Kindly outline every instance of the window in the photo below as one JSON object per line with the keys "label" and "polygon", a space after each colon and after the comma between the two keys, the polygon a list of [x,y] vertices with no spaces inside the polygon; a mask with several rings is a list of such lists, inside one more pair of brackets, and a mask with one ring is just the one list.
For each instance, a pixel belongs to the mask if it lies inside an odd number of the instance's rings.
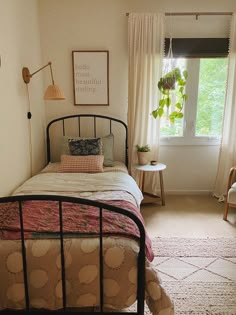
{"label": "window", "polygon": [[206,57],[184,58],[178,57],[174,58],[174,66],[177,66],[188,71],[188,76],[186,88],[188,99],[185,104],[183,119],[177,119],[175,124],[171,124],[165,117],[161,117],[161,144],[188,144],[192,145],[197,144],[206,144],[208,145],[220,143],[225,97],[227,74],[228,60],[227,55],[216,57],[214,54],[214,58]]}
{"label": "window", "polygon": [[214,59],[201,59],[200,62],[199,78],[198,87],[197,112],[195,134],[197,136],[221,136],[222,122],[224,106],[225,96],[226,81],[227,75],[227,58],[216,58]]}

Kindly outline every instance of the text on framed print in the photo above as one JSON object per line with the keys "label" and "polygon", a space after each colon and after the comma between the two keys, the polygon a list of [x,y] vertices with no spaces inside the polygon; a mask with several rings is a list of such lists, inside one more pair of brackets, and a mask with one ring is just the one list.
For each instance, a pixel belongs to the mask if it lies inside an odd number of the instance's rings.
{"label": "text on framed print", "polygon": [[109,51],[72,51],[73,72],[74,94],[74,105],[109,105]]}

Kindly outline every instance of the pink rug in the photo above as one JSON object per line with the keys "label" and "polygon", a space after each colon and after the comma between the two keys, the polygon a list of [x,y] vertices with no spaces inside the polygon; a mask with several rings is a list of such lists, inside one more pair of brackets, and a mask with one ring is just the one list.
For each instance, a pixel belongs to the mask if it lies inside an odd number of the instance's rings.
{"label": "pink rug", "polygon": [[162,281],[162,285],[171,297],[175,305],[175,315],[236,315],[236,238],[198,239],[176,238],[154,238],[152,240],[155,257],[153,264]]}

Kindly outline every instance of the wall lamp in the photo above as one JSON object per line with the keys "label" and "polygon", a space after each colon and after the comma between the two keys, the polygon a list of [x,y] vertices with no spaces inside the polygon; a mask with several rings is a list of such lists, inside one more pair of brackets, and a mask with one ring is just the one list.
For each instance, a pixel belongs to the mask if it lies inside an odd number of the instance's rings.
{"label": "wall lamp", "polygon": [[49,66],[50,68],[51,77],[52,81],[52,84],[48,86],[45,92],[44,97],[45,100],[64,100],[65,98],[64,94],[57,84],[55,85],[53,77],[52,67],[52,63],[50,62],[47,63],[47,64],[36,71],[32,73],[31,74],[29,70],[27,67],[23,67],[22,72],[23,79],[26,84],[28,84],[33,76],[40,71]]}
{"label": "wall lamp", "polygon": [[[32,73],[31,74],[29,70],[27,67],[23,67],[22,72],[23,79],[26,84],[28,84],[33,76],[40,71],[49,66],[50,68],[51,77],[52,81],[52,84],[48,86],[45,92],[44,97],[45,100],[64,100],[65,98],[64,94],[61,90],[57,85],[55,85],[53,77],[52,66],[51,62],[48,62],[47,64],[36,71]],[[32,144],[31,123],[31,119],[32,115],[30,109],[30,101],[28,89],[27,87],[28,97],[28,109],[27,116],[28,120],[29,136],[29,140],[30,160],[30,173],[32,177],[33,171],[33,167],[32,148]]]}

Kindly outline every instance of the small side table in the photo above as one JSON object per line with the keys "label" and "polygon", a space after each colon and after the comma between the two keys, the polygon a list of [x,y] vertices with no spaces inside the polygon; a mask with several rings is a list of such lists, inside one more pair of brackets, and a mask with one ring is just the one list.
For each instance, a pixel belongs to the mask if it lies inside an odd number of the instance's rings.
{"label": "small side table", "polygon": [[[144,201],[143,199],[142,203],[150,203],[160,201],[162,205],[165,205],[165,198],[164,189],[163,176],[162,171],[166,169],[166,165],[161,163],[156,164],[158,165],[149,165],[151,164],[143,165],[136,165],[135,167],[139,172],[139,187],[142,192],[144,196]],[[154,195],[150,193],[144,192],[145,174],[147,172],[159,172],[160,186],[160,196]]]}

